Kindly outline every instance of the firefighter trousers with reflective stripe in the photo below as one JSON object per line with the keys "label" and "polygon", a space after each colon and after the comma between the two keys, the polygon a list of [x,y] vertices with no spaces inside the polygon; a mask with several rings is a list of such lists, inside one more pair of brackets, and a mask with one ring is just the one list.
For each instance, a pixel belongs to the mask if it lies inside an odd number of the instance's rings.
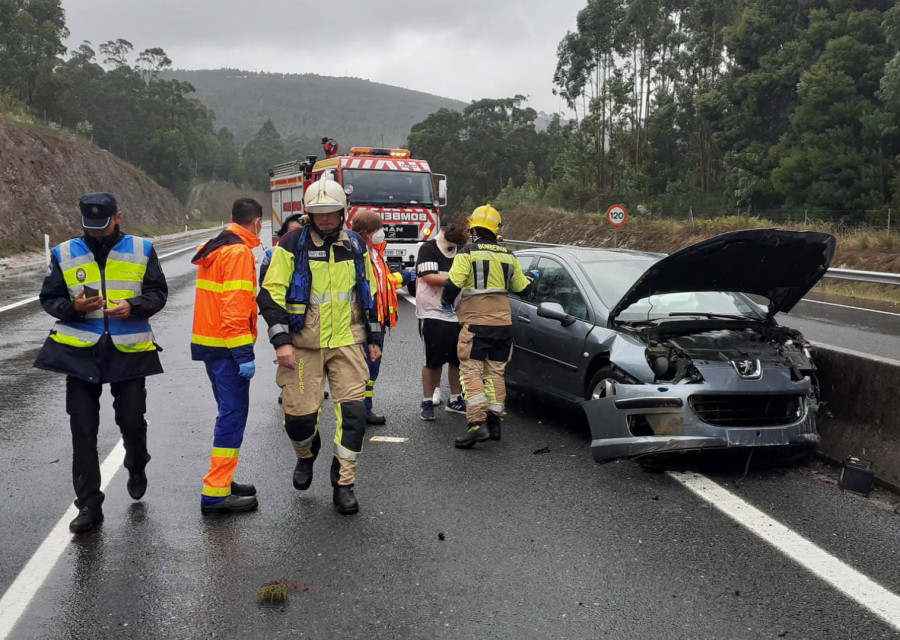
{"label": "firefighter trousers with reflective stripe", "polygon": [[298,458],[314,458],[318,450],[318,419],[324,398],[325,383],[327,379],[337,419],[331,477],[333,486],[354,484],[358,458],[361,453],[365,434],[365,410],[364,401],[368,372],[361,345],[357,344],[333,349],[301,349],[295,347],[296,369],[279,366],[275,380],[282,389],[282,402],[286,429]]}
{"label": "firefighter trousers with reflective stripe", "polygon": [[210,505],[222,501],[230,495],[233,476],[238,462],[238,455],[242,442],[249,411],[249,391],[250,381],[238,375],[239,366],[233,358],[229,357],[205,362],[207,372],[218,408],[218,414],[215,425],[213,447],[209,471],[204,478],[201,505]]}
{"label": "firefighter trousers with reflective stripe", "polygon": [[[102,385],[71,376],[66,377],[66,409],[70,419],[73,447],[73,483],[76,496],[75,504],[78,509],[85,507],[100,510],[105,495],[100,491],[101,479],[97,444],[100,419],[100,399],[102,392]],[[110,383],[115,419],[122,435],[125,452],[124,466],[130,471],[142,471],[150,459],[146,444],[147,423],[144,418],[146,407],[145,377]]]}
{"label": "firefighter trousers with reflective stripe", "polygon": [[460,332],[457,352],[460,363],[460,375],[466,402],[467,424],[484,424],[488,411],[500,415],[504,412],[506,395],[505,374],[506,365],[512,354],[512,335],[510,326],[479,326],[464,324]]}

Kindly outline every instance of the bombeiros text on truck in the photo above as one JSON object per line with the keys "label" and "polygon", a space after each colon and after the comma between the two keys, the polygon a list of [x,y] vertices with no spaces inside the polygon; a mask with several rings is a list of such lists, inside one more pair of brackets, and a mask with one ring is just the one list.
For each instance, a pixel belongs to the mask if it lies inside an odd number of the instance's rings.
{"label": "bombeiros text on truck", "polygon": [[[270,170],[270,186],[272,197],[272,221],[273,235],[280,228],[284,218],[303,211],[303,194],[309,185],[327,173],[343,187],[348,199],[347,225],[358,211],[373,210],[383,219],[387,245],[385,257],[392,268],[399,269],[414,266],[419,246],[440,231],[440,208],[447,204],[447,180],[445,175],[434,174],[426,161],[412,158],[408,149],[352,147],[347,155],[340,155],[337,142],[323,137],[325,158],[321,160],[314,156],[277,165]],[[273,245],[277,243],[277,237],[273,237]]]}

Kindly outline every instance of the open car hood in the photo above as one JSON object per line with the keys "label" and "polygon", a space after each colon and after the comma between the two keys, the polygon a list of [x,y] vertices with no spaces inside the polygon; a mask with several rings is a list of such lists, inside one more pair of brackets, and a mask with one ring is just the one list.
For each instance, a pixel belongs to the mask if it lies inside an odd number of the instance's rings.
{"label": "open car hood", "polygon": [[610,326],[620,313],[639,300],[657,294],[706,291],[726,291],[765,296],[769,301],[768,318],[778,313],[790,311],[827,271],[835,250],[836,240],[834,236],[821,232],[772,229],[750,229],[726,233],[687,247],[656,262],[640,277],[611,311],[609,317]]}

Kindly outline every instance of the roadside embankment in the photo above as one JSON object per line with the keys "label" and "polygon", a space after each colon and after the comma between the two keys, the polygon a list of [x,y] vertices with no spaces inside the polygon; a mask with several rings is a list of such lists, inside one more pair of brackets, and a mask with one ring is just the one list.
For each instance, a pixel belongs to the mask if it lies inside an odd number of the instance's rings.
{"label": "roadside embankment", "polygon": [[817,374],[824,410],[818,414],[817,423],[821,439],[819,451],[828,458],[841,462],[849,455],[872,461],[877,478],[895,487],[900,487],[900,403],[897,396],[900,385],[900,361],[868,355],[828,345],[816,344],[815,362],[819,370]]}
{"label": "roadside embankment", "polygon": [[[739,229],[779,226],[773,222],[756,218],[726,217],[711,220],[698,218],[694,223],[669,219],[643,219],[636,216],[630,217],[625,225],[619,228],[611,227],[603,216],[580,215],[554,209],[547,211],[503,211],[503,236],[511,239],[592,247],[615,248],[671,253],[716,235]],[[900,245],[896,231],[893,236],[882,233],[875,238],[861,230],[857,233],[836,233],[839,237],[831,267],[880,272],[900,273]]]}
{"label": "roadside embankment", "polygon": [[74,134],[0,120],[0,255],[5,256],[25,251],[43,249],[43,234],[49,234],[52,245],[81,233],[77,203],[80,196],[91,191],[106,191],[114,194],[124,215],[122,226],[132,233],[155,234],[182,230],[189,221],[189,212],[172,193],[160,186],[143,172]]}

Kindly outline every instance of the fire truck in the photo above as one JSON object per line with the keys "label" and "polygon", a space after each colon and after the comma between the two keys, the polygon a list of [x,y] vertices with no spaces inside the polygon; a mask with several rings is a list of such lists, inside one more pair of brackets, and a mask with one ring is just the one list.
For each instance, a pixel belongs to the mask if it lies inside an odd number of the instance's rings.
{"label": "fire truck", "polygon": [[[273,236],[281,226],[283,219],[291,214],[303,211],[303,194],[308,186],[327,173],[343,187],[348,199],[347,224],[359,211],[370,210],[377,212],[383,220],[387,244],[385,256],[392,269],[414,267],[419,247],[440,230],[440,209],[447,203],[447,180],[445,175],[433,173],[426,161],[411,158],[410,150],[353,146],[347,155],[338,154],[338,145],[332,139],[324,138],[326,158],[321,160],[314,156],[308,156],[303,160],[280,164],[270,170],[270,186],[272,198],[272,220]],[[273,245],[277,243],[277,237],[273,237]]]}

